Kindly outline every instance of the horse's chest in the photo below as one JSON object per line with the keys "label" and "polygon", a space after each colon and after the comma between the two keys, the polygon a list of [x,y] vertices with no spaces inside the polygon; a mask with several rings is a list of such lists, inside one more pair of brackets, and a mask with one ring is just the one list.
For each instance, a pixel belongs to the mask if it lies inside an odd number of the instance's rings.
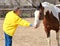
{"label": "horse's chest", "polygon": [[59,22],[58,21],[54,16],[50,15],[46,15],[45,17],[44,15],[44,20],[43,20],[45,27],[52,29],[55,29],[53,30],[58,29],[59,29]]}

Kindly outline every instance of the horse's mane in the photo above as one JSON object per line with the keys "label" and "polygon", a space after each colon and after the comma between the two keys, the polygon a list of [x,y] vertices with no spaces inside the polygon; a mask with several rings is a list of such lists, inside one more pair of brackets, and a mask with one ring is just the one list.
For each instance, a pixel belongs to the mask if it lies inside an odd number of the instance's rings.
{"label": "horse's mane", "polygon": [[58,14],[60,11],[60,9],[53,4],[47,2],[43,2],[42,5],[45,9],[50,11],[51,12],[52,10],[53,15],[59,20]]}

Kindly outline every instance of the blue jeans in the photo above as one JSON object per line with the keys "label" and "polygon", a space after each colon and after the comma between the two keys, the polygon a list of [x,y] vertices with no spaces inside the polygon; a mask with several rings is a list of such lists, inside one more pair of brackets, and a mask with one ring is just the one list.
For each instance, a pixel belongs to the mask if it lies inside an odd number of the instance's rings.
{"label": "blue jeans", "polygon": [[12,36],[10,36],[5,33],[5,46],[12,46]]}

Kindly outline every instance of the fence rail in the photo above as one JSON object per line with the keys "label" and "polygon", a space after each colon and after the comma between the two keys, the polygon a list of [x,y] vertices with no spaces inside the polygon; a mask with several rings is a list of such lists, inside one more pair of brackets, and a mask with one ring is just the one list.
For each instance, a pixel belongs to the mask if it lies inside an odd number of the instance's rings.
{"label": "fence rail", "polygon": [[[19,9],[23,12],[22,13],[21,17],[33,17],[34,16],[33,12],[34,14],[35,8],[21,8]],[[0,8],[0,18],[3,17],[5,17],[6,13],[9,11],[13,10],[13,8]]]}

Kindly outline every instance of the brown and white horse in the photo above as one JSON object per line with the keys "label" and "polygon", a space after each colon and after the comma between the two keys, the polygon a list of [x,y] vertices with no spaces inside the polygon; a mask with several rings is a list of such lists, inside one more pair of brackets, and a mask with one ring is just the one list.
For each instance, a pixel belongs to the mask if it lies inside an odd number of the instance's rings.
{"label": "brown and white horse", "polygon": [[[41,16],[43,16],[44,14],[43,21],[43,22],[46,34],[48,39],[49,39],[50,35],[50,31],[52,30],[56,31],[56,36],[57,34],[56,38],[58,43],[58,46],[60,46],[59,43],[59,15],[60,9],[54,5],[47,2],[42,2],[44,3],[39,3],[41,4],[37,7],[34,8],[38,9],[34,12],[35,18],[34,24],[35,28],[38,28],[39,26]],[[50,42],[50,41],[51,40],[47,41]],[[50,45],[50,44],[49,43],[49,45]]]}

